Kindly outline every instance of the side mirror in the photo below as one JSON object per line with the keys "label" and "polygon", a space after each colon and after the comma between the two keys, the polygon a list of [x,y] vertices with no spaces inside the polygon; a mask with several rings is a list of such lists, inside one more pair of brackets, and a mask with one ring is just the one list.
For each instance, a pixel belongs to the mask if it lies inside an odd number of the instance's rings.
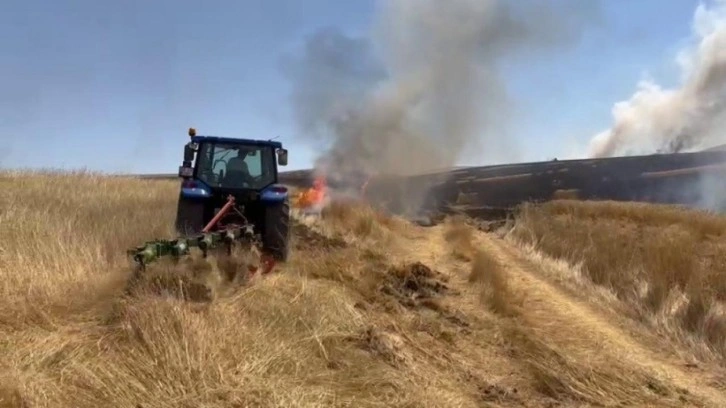
{"label": "side mirror", "polygon": [[178,172],[178,176],[184,178],[189,178],[193,176],[193,168],[188,166],[180,166]]}
{"label": "side mirror", "polygon": [[188,162],[191,163],[194,159],[195,150],[190,144],[186,144],[184,148],[184,162]]}
{"label": "side mirror", "polygon": [[285,149],[278,149],[277,152],[278,160],[278,164],[281,166],[286,166],[288,163],[288,151]]}

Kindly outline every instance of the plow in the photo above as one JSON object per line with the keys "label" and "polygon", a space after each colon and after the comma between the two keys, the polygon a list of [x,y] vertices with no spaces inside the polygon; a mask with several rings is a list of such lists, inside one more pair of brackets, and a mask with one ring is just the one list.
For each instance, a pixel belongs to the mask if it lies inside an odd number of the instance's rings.
{"label": "plow", "polygon": [[[275,264],[274,258],[263,255],[261,235],[255,232],[254,225],[248,222],[242,223],[224,224],[220,222],[227,214],[235,208],[235,196],[229,196],[227,203],[203,229],[200,234],[172,239],[159,239],[147,242],[140,246],[129,250],[128,254],[134,262],[138,271],[145,271],[147,265],[163,257],[170,257],[177,262],[183,256],[191,255],[192,248],[196,248],[201,252],[202,258],[207,258],[211,251],[223,249],[228,256],[232,256],[234,247],[240,246],[247,251],[262,255],[261,259],[263,267],[262,274],[267,274],[272,270]],[[256,267],[249,272],[257,272]]]}

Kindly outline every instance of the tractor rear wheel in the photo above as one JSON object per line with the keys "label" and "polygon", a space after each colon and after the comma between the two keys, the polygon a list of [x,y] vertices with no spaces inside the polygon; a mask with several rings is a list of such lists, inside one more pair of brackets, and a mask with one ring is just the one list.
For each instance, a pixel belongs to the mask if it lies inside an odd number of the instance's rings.
{"label": "tractor rear wheel", "polygon": [[175,226],[178,234],[184,236],[197,234],[201,232],[205,225],[204,221],[205,211],[205,203],[188,199],[184,197],[180,194],[178,202],[177,212]]}
{"label": "tractor rear wheel", "polygon": [[291,234],[290,211],[289,201],[287,198],[279,203],[269,205],[265,210],[265,227],[263,235],[263,246],[266,252],[270,254],[276,260],[286,262],[289,256],[289,243]]}

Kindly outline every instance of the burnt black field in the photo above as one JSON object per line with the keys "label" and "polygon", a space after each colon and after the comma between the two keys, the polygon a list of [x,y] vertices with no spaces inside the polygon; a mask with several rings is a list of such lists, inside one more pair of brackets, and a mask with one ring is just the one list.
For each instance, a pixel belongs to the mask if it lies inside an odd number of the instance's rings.
{"label": "burnt black field", "polygon": [[[572,198],[584,200],[601,200],[634,201],[675,204],[721,211],[726,209],[726,184],[726,151],[714,150],[691,153],[661,154],[592,159],[550,161],[462,168],[430,174],[405,177],[379,177],[370,181],[365,194],[372,201],[380,203],[393,212],[403,212],[415,206],[417,212],[436,212],[453,207],[473,213],[491,210],[511,209],[524,202],[539,202],[560,198]],[[280,173],[281,183],[302,187],[312,185],[312,174],[309,169]],[[174,175],[149,175],[141,177],[156,178],[168,178]]]}

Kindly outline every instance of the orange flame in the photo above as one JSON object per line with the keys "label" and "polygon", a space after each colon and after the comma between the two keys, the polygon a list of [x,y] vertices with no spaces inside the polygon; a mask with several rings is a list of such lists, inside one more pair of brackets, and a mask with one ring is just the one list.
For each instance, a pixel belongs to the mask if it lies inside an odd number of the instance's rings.
{"label": "orange flame", "polygon": [[323,202],[327,191],[327,186],[325,176],[320,176],[315,178],[312,187],[299,193],[297,197],[296,196],[295,206],[301,208],[307,208],[319,205]]}

